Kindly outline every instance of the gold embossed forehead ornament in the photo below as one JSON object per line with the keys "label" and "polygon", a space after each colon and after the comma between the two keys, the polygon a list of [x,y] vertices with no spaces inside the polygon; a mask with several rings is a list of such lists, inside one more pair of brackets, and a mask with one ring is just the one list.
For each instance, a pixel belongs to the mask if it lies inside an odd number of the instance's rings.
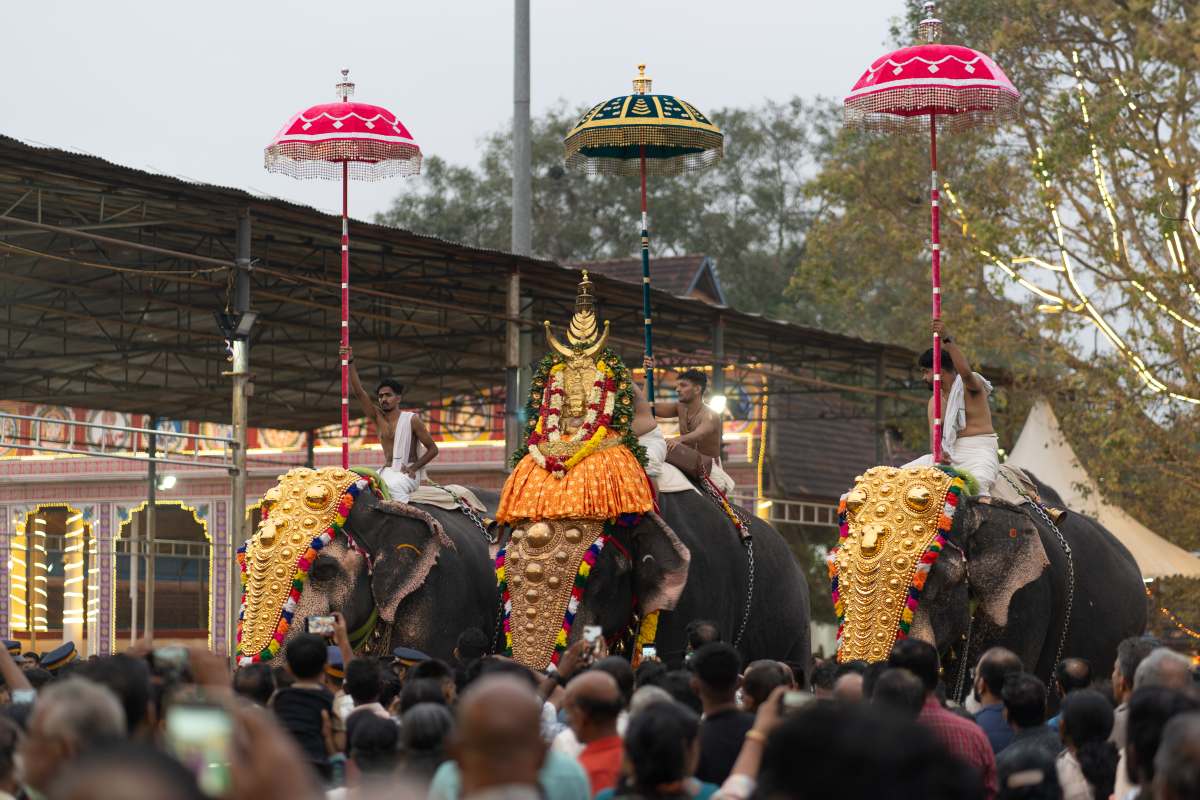
{"label": "gold embossed forehead ornament", "polygon": [[338,468],[309,469],[297,468],[286,473],[262,498],[270,514],[260,522],[254,536],[246,543],[243,566],[243,602],[237,649],[245,662],[268,659],[277,652],[288,630],[302,587],[314,557],[339,531],[357,494],[369,486],[367,480],[352,472]]}
{"label": "gold embossed forehead ornament", "polygon": [[509,607],[505,609],[506,642],[514,659],[534,669],[545,670],[564,648],[580,599],[576,594],[577,576],[582,575],[584,582],[602,545],[603,520],[563,520],[527,521],[516,525],[504,554],[505,581]]}
{"label": "gold embossed forehead ornament", "polygon": [[839,618],[838,660],[878,662],[886,659],[896,639],[907,637],[925,579],[941,551],[965,482],[955,474],[936,467],[908,468],[874,467],[857,478],[854,488],[844,497],[839,545],[831,556],[830,567],[835,610]]}

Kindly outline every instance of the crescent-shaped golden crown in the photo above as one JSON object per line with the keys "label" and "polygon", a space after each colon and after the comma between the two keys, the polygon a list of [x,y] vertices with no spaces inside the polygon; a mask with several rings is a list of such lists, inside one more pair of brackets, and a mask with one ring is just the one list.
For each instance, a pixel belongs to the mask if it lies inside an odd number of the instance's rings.
{"label": "crescent-shaped golden crown", "polygon": [[583,356],[591,357],[604,348],[609,334],[609,322],[604,323],[602,332],[598,334],[598,326],[595,311],[595,297],[593,291],[593,285],[586,270],[582,270],[582,278],[578,286],[575,310],[567,330],[567,339],[570,345],[565,345],[554,336],[548,319],[544,324],[548,344],[561,355],[567,358]]}

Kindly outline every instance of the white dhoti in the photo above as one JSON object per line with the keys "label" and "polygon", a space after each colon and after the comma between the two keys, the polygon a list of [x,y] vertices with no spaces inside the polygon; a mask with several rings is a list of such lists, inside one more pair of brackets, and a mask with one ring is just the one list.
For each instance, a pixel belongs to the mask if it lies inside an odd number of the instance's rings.
{"label": "white dhoti", "polygon": [[[393,500],[408,503],[412,494],[418,489],[424,476],[424,469],[414,477],[405,473],[404,469],[410,465],[410,458],[414,453],[412,431],[413,412],[402,412],[396,424],[391,465],[380,471],[380,476],[386,485]],[[415,449],[418,459],[423,448],[418,441]]]}
{"label": "white dhoti", "polygon": [[[953,451],[946,451],[953,468],[970,474],[977,482],[980,495],[990,495],[992,488],[998,477],[999,466],[998,453],[998,436],[994,433],[957,438]],[[927,454],[903,466],[908,467],[933,466],[933,458],[931,454]]]}
{"label": "white dhoti", "polygon": [[638,436],[638,443],[646,449],[647,461],[645,469],[647,475],[653,478],[659,477],[662,473],[667,452],[667,443],[660,427],[656,425],[653,429],[646,433]]}
{"label": "white dhoti", "polygon": [[392,499],[401,502],[409,502],[411,495],[421,486],[417,480],[398,469],[391,467],[386,467],[378,473],[388,489]]}
{"label": "white dhoti", "polygon": [[[994,433],[962,437],[958,434],[966,425],[965,387],[961,376],[956,376],[943,409],[942,451],[949,459],[952,467],[968,473],[977,481],[980,495],[989,495],[998,475],[999,468],[998,451],[998,436]],[[930,466],[934,464],[932,455],[925,455],[904,466]],[[992,385],[981,375],[974,373],[985,394],[991,394]]]}
{"label": "white dhoti", "polygon": [[735,485],[733,479],[723,469],[722,464],[718,461],[714,461],[709,472],[709,478],[718,489],[729,498],[731,498]]}
{"label": "white dhoti", "polygon": [[666,462],[667,444],[660,427],[656,426],[654,429],[638,437],[638,441],[646,450],[647,457],[646,472],[651,478],[660,493],[672,493],[686,491],[698,491],[694,484],[675,466]]}

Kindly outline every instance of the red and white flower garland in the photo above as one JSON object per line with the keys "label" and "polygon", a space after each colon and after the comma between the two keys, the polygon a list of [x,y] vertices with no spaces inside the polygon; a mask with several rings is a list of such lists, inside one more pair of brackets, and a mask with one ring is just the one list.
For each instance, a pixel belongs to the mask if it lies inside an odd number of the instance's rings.
{"label": "red and white flower garland", "polygon": [[[552,368],[539,411],[539,419],[528,441],[529,453],[538,465],[560,478],[599,447],[608,436],[617,395],[617,388],[613,372],[603,361],[596,361],[596,377],[589,392],[584,423],[572,434],[564,438],[559,427],[566,395],[562,374],[566,365],[558,364]],[[567,458],[542,452],[542,446],[553,443],[582,444]]]}

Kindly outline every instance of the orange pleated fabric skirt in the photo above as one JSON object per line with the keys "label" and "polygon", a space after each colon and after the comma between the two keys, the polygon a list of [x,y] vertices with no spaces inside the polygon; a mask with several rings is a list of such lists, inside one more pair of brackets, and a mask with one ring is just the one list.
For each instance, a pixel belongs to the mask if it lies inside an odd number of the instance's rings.
{"label": "orange pleated fabric skirt", "polygon": [[623,446],[614,446],[595,452],[576,465],[560,478],[539,466],[529,454],[523,457],[504,485],[497,514],[497,522],[506,523],[530,519],[609,519],[625,513],[647,513],[655,507],[652,489],[644,470],[632,453]]}

